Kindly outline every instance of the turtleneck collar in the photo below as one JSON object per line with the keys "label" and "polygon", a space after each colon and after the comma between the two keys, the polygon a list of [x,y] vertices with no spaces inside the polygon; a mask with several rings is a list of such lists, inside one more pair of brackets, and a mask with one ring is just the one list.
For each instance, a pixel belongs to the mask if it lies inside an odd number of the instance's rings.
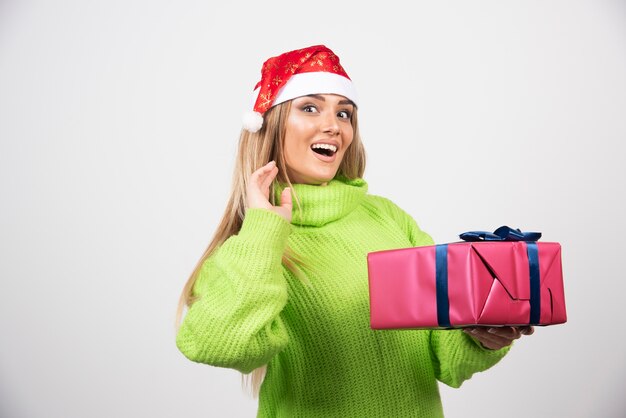
{"label": "turtleneck collar", "polygon": [[[296,226],[312,226],[319,227],[344,217],[357,207],[361,202],[367,191],[367,183],[361,178],[351,180],[346,178],[335,178],[325,186],[301,184],[294,184],[292,192],[293,198],[292,224]],[[280,188],[276,192],[276,197],[280,197]]]}

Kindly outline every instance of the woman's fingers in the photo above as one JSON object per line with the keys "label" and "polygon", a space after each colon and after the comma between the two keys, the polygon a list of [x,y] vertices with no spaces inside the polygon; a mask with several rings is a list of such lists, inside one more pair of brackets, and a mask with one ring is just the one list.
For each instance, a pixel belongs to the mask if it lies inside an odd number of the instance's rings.
{"label": "woman's fingers", "polygon": [[292,203],[291,188],[285,188],[281,193],[281,199],[280,206],[285,208],[290,210],[291,211],[292,207]]}
{"label": "woman's fingers", "polygon": [[[274,161],[272,161],[253,172],[249,177],[246,192],[246,199],[247,207],[252,208],[270,208],[271,206],[269,199],[269,185],[275,176],[277,172]],[[268,186],[264,188],[264,184],[269,180]]]}
{"label": "woman's fingers", "polygon": [[534,332],[534,327],[532,326],[523,326],[525,327],[520,327],[520,331],[522,335],[532,335]]}
{"label": "woman's fingers", "polygon": [[267,209],[278,214],[289,222],[291,221],[292,202],[291,191],[288,187],[281,194],[281,199],[280,206],[273,206],[269,200],[269,190],[272,183],[275,179],[278,172],[275,161],[270,161],[269,163],[253,172],[248,180],[246,202],[248,208],[260,208]]}
{"label": "woman's fingers", "polygon": [[487,328],[487,332],[495,336],[511,340],[518,339],[521,335],[521,331],[516,327],[512,327],[506,326],[504,327],[493,327]]}
{"label": "woman's fingers", "polygon": [[475,327],[464,331],[468,333],[477,340],[486,348],[496,350],[504,347],[509,345],[513,341],[502,337],[488,332],[488,328]]}
{"label": "woman's fingers", "polygon": [[510,345],[514,340],[518,339],[523,335],[531,335],[534,331],[533,327],[468,327],[463,330],[480,342],[484,347],[492,349],[499,349]]}
{"label": "woman's fingers", "polygon": [[530,326],[506,326],[504,327],[498,327],[488,328],[488,331],[493,334],[507,338],[516,339],[520,338],[523,335],[532,335],[534,332],[534,327]]}
{"label": "woman's fingers", "polygon": [[[250,184],[254,185],[255,184],[260,188],[261,188],[266,179],[270,176],[272,171],[277,167],[275,161],[270,161],[269,163],[263,166],[252,173],[250,177]],[[277,168],[276,171],[277,174]]]}
{"label": "woman's fingers", "polygon": [[261,181],[261,188],[262,192],[268,196],[269,196],[269,188],[272,183],[274,180],[278,172],[278,168],[274,165],[271,169],[264,174],[264,178]]}
{"label": "woman's fingers", "polygon": [[289,222],[291,222],[292,212],[292,203],[291,188],[285,188],[281,194],[280,206],[276,208],[278,213]]}

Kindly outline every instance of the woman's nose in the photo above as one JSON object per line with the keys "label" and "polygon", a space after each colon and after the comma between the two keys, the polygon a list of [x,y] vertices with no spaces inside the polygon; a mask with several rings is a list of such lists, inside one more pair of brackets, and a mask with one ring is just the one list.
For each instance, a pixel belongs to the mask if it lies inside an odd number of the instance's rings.
{"label": "woman's nose", "polygon": [[331,112],[327,112],[322,119],[322,128],[323,132],[335,135],[339,132],[339,126],[336,114]]}

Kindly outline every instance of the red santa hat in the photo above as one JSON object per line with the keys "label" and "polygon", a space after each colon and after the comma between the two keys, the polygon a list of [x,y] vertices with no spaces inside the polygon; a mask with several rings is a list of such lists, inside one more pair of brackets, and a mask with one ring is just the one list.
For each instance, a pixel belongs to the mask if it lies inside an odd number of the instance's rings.
{"label": "red santa hat", "polygon": [[356,104],[357,96],[352,82],[340,63],[339,57],[323,44],[287,52],[269,59],[264,62],[261,73],[261,80],[255,85],[253,110],[245,114],[243,120],[243,127],[250,132],[256,132],[261,129],[263,122],[263,114],[270,108],[276,105],[298,97],[313,94],[336,94],[344,96]]}

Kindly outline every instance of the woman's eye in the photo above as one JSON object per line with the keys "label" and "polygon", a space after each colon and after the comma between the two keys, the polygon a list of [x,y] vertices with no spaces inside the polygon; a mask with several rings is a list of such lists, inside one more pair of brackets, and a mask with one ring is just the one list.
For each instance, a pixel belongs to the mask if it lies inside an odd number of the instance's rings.
{"label": "woman's eye", "polygon": [[307,105],[303,107],[303,111],[306,112],[312,113],[317,111],[316,107],[312,105]]}
{"label": "woman's eye", "polygon": [[340,118],[349,119],[351,115],[350,116],[350,112],[346,111],[340,111],[338,114],[338,115]]}

